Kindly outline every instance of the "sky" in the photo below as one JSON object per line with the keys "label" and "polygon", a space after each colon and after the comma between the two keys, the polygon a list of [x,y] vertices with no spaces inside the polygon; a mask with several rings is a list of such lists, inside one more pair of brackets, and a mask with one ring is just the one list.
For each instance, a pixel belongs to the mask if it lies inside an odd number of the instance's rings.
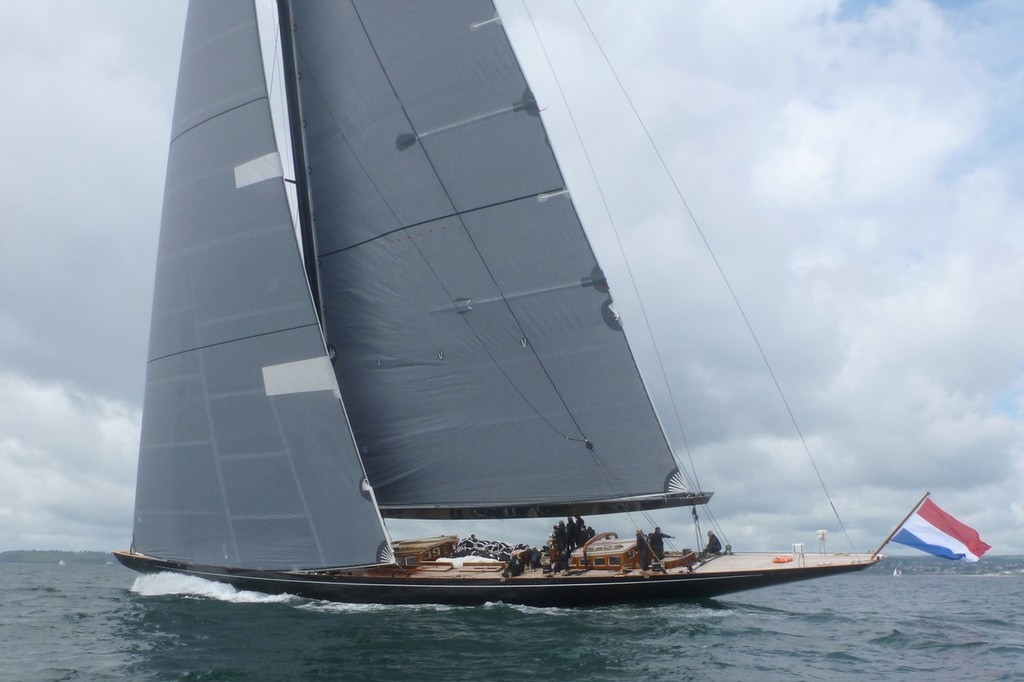
{"label": "sky", "polygon": [[[539,103],[557,156],[620,311],[630,342],[675,454],[703,489],[716,492],[709,511],[735,549],[773,550],[798,542],[817,548],[816,529],[828,529],[829,550],[874,550],[927,490],[937,504],[978,530],[997,554],[1024,554],[1024,184],[1024,8],[1012,1],[972,2],[789,0],[782,2],[608,2],[543,2],[499,2],[504,22]],[[150,307],[169,133],[186,5],[183,0],[38,0],[30,4],[0,0],[0,122],[4,143],[0,171],[0,549],[123,549],[130,538]],[[456,532],[539,543],[548,525],[540,520],[523,529],[496,522]],[[689,511],[658,511],[652,520],[686,543]],[[395,538],[449,530],[435,523],[388,524]],[[630,531],[633,518],[587,519],[600,530]]]}

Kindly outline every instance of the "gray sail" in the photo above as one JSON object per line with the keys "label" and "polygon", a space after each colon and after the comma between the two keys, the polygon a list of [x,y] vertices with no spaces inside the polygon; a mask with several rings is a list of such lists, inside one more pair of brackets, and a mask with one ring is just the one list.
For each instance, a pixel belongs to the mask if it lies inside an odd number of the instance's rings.
{"label": "gray sail", "polygon": [[648,506],[691,503],[625,340],[609,291],[567,192],[533,98],[491,2],[482,0],[430,3],[381,0],[330,3],[291,1],[302,117],[326,335],[337,351],[336,371],[362,458],[385,516],[547,515],[572,510],[588,513],[622,510],[620,499],[642,496],[658,498]]}
{"label": "gray sail", "polygon": [[376,564],[387,558],[389,544],[352,439],[310,295],[290,217],[270,115],[252,0],[192,2],[188,12],[171,139],[158,257],[143,416],[134,529],[134,550],[153,556],[196,564],[261,569],[306,568]]}

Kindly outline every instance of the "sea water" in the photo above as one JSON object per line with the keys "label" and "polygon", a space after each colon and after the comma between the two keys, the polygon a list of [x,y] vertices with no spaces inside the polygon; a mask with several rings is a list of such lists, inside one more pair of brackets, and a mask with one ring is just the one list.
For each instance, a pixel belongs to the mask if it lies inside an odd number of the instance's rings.
{"label": "sea water", "polygon": [[[1024,559],[983,560],[990,570],[969,576],[936,570],[944,560],[925,558],[911,561],[888,561],[864,572],[687,603],[612,606],[589,609],[546,609],[494,604],[478,607],[346,605],[247,592],[193,578],[170,575],[139,576],[117,565],[0,564],[0,680],[390,680],[411,679],[480,680],[906,680],[1024,680]],[[903,576],[891,574],[899,562]]]}

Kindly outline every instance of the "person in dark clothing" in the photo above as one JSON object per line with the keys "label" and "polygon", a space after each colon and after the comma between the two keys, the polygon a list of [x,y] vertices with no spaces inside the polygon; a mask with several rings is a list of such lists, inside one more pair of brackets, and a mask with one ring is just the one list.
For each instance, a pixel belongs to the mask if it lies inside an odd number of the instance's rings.
{"label": "person in dark clothing", "polygon": [[567,538],[566,547],[571,552],[579,545],[578,540],[578,527],[572,517],[568,515],[565,525]]}
{"label": "person in dark clothing", "polygon": [[568,552],[562,552],[552,564],[552,572],[557,573],[561,571],[567,571],[570,565]]}
{"label": "person in dark clothing", "polygon": [[641,568],[646,571],[650,566],[650,548],[647,536],[639,529],[636,530],[636,547],[639,557],[639,563]]}
{"label": "person in dark clothing", "polygon": [[529,547],[521,553],[521,558],[524,564],[527,568],[534,569],[540,568],[542,557],[541,553],[537,548]]}
{"label": "person in dark clothing", "polygon": [[554,530],[556,554],[559,555],[566,551],[568,539],[565,522],[560,521]]}
{"label": "person in dark clothing", "polygon": [[520,576],[524,571],[524,563],[517,554],[512,554],[507,563],[506,568],[501,575],[504,578]]}
{"label": "person in dark clothing", "polygon": [[708,531],[708,542],[705,549],[705,554],[709,556],[713,555],[717,555],[721,553],[722,547],[720,540],[717,537],[712,531]]}
{"label": "person in dark clothing", "polygon": [[578,514],[575,518],[575,522],[577,529],[577,546],[584,546],[589,538],[587,535],[587,527],[582,518]]}
{"label": "person in dark clothing", "polygon": [[666,538],[673,539],[673,537],[662,532],[660,527],[656,527],[652,533],[648,537],[651,549],[654,555],[659,561],[664,559],[664,539]]}

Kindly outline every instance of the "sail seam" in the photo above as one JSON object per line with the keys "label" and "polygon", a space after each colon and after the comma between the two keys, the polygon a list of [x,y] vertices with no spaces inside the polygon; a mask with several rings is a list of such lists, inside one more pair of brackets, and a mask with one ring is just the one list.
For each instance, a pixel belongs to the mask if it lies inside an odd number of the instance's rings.
{"label": "sail seam", "polygon": [[274,450],[276,451],[256,452],[251,452],[221,455],[219,459],[223,461],[246,461],[261,460],[277,458],[284,458],[288,456],[287,452],[283,450]]}
{"label": "sail seam", "polygon": [[254,514],[230,515],[231,521],[248,521],[295,520],[312,519],[308,513],[295,513],[291,514]]}
{"label": "sail seam", "polygon": [[[199,354],[196,359],[199,371],[199,381],[202,386],[202,404],[206,421],[205,425],[210,438],[209,451],[212,456],[217,488],[220,494],[220,501],[227,529],[227,535],[226,542],[221,546],[225,563],[232,561],[238,566],[241,562],[241,553],[238,542],[238,538],[235,527],[231,520],[231,501],[225,481],[224,463],[220,459],[220,446],[215,436],[216,430],[216,424],[211,407],[211,399],[209,388],[207,362],[203,355]],[[228,551],[228,542],[233,552],[233,557],[229,560]]]}
{"label": "sail seam", "polygon": [[188,353],[207,349],[231,343],[253,339],[310,327],[318,327],[315,322],[310,324],[301,325],[240,337],[234,338],[194,347],[168,354],[148,360],[147,364],[149,364]]}
{"label": "sail seam", "polygon": [[171,146],[179,139],[191,131],[219,117],[245,107],[262,100],[267,100],[269,105],[269,99],[265,96],[261,96],[237,105],[208,117],[196,123],[182,131],[171,139],[170,144]]}
{"label": "sail seam", "polygon": [[177,510],[155,509],[149,509],[144,507],[137,510],[147,516],[184,517],[213,517],[220,518],[224,516],[221,510],[212,511],[208,510]]}
{"label": "sail seam", "polygon": [[320,253],[320,258],[339,254],[374,242],[380,239],[411,229],[439,221],[455,218],[460,218],[465,215],[506,205],[527,199],[535,198],[548,193],[562,190],[564,188],[554,188],[520,196],[439,216],[416,222],[408,225],[404,225],[362,241],[336,250]]}

